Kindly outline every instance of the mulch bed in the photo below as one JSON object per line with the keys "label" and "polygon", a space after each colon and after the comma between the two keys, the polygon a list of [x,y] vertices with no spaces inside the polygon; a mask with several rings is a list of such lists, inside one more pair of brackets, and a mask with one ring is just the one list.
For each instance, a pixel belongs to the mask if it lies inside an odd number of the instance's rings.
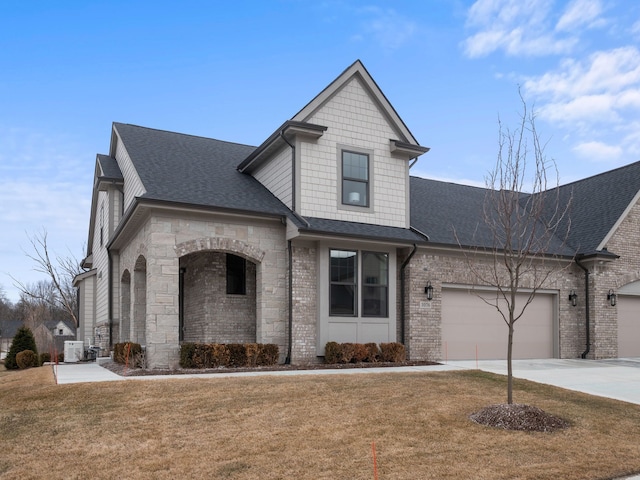
{"label": "mulch bed", "polygon": [[290,365],[280,364],[271,366],[255,367],[224,367],[204,369],[147,369],[126,367],[125,365],[111,361],[100,365],[121,376],[173,375],[190,374],[205,374],[247,372],[291,371],[310,370],[370,368],[391,367],[412,366],[437,365],[440,363],[425,361],[385,362],[350,363],[346,364],[324,364]]}
{"label": "mulch bed", "polygon": [[508,430],[551,432],[567,428],[571,425],[569,422],[561,418],[545,412],[539,408],[533,406],[522,404],[499,404],[486,407],[478,412],[470,415],[470,419],[476,423],[492,427]]}

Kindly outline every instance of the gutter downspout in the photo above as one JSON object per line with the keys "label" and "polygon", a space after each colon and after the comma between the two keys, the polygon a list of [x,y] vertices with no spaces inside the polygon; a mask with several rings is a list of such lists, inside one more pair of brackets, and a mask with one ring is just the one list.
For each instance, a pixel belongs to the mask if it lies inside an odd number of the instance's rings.
{"label": "gutter downspout", "polygon": [[109,335],[109,351],[113,348],[113,288],[112,278],[113,264],[111,252],[107,247],[108,261],[108,309],[109,329],[108,327]]}
{"label": "gutter downspout", "polygon": [[292,244],[291,240],[288,240],[288,264],[289,269],[288,276],[289,276],[288,283],[289,292],[288,307],[289,311],[288,340],[287,356],[285,360],[285,364],[291,364],[292,348],[292,341],[293,337],[292,333],[293,319],[293,314],[292,309],[293,305],[292,292],[293,281],[292,276],[293,271],[292,264]]}
{"label": "gutter downspout", "polygon": [[[289,278],[288,285],[289,294],[288,305],[289,314],[288,323],[288,339],[287,356],[285,360],[285,364],[291,364],[292,350],[292,341],[293,313],[292,309],[293,305],[293,291],[292,293],[293,281],[292,277],[293,271],[292,260],[293,256],[292,251],[292,244],[291,240],[288,240],[288,274]],[[296,158],[296,150],[294,145],[285,138],[284,129],[280,132],[280,136],[291,149],[292,153],[291,166],[292,179],[291,184],[292,191],[291,196],[291,209],[294,215],[298,218],[296,210],[296,170],[295,166]]]}
{"label": "gutter downspout", "polygon": [[405,346],[405,309],[406,311],[405,302],[405,269],[417,250],[417,244],[413,244],[413,249],[408,256],[401,265],[400,270],[401,275],[400,278],[401,312],[401,343]]}
{"label": "gutter downspout", "polygon": [[581,354],[581,358],[585,360],[590,351],[590,320],[589,297],[589,270],[576,259],[575,262],[585,273],[585,310],[586,332],[586,350]]}

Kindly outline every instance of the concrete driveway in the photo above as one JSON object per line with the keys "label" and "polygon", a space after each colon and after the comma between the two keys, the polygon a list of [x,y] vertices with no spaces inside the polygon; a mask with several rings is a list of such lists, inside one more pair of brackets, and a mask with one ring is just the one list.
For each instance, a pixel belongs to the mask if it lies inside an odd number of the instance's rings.
{"label": "concrete driveway", "polygon": [[[640,358],[624,358],[620,359],[596,360],[570,359],[513,360],[513,373],[514,377],[604,397],[640,404]],[[507,371],[506,360],[499,360],[489,361],[481,360],[477,361],[450,361],[447,365],[470,369],[479,369],[489,372],[506,375]]]}

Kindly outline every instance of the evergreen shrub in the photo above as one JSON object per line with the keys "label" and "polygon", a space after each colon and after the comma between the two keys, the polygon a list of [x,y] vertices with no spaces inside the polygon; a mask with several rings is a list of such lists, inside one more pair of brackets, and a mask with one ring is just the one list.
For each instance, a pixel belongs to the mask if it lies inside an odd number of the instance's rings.
{"label": "evergreen shrub", "polygon": [[19,328],[14,337],[8,353],[5,359],[5,369],[19,369],[18,365],[16,361],[16,355],[21,352],[29,349],[37,355],[37,349],[35,339],[31,330],[28,327],[24,326]]}

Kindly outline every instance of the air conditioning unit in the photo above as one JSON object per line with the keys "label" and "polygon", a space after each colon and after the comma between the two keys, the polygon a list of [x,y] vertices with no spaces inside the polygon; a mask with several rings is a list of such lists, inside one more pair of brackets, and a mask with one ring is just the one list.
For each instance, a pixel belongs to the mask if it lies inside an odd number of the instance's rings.
{"label": "air conditioning unit", "polygon": [[75,363],[82,359],[84,354],[84,341],[64,341],[64,363]]}

